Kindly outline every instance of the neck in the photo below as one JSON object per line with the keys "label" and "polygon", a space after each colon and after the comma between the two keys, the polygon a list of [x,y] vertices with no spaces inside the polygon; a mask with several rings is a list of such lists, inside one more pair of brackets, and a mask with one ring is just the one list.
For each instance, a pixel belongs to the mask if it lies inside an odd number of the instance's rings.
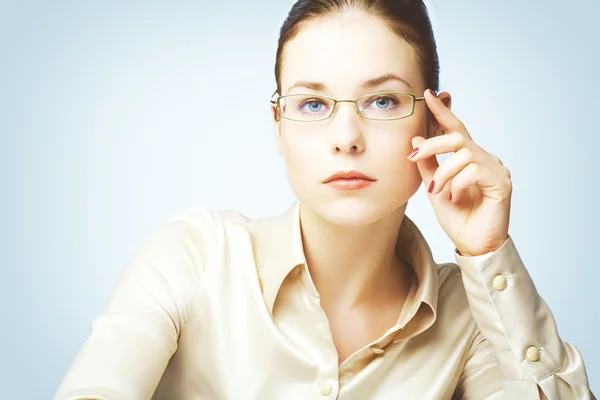
{"label": "neck", "polygon": [[334,303],[342,307],[352,307],[380,301],[385,302],[397,296],[409,284],[411,269],[398,259],[395,251],[399,229],[404,217],[406,203],[380,220],[361,226],[339,226],[323,219],[300,204],[300,216],[304,250],[309,271],[323,303]]}

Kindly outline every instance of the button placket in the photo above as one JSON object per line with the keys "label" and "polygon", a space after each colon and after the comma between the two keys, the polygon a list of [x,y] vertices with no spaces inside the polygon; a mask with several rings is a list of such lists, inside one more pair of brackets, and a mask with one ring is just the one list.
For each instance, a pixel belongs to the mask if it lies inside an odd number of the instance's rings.
{"label": "button placket", "polygon": [[326,396],[330,395],[333,390],[333,386],[328,382],[323,382],[320,386],[319,391],[322,396]]}
{"label": "button placket", "polygon": [[334,381],[330,380],[322,381],[318,386],[318,392],[321,398],[336,399],[338,395],[339,388],[337,379]]}
{"label": "button placket", "polygon": [[339,382],[341,386],[345,385],[349,382],[351,378],[351,374],[349,370],[348,372],[347,370],[339,375]]}

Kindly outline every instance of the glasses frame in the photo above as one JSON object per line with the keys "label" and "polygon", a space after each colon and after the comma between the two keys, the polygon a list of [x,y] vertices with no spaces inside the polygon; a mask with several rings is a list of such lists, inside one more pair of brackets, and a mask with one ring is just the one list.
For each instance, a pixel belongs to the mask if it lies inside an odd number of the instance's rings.
{"label": "glasses frame", "polygon": [[[362,117],[369,120],[380,121],[387,121],[403,119],[412,116],[414,113],[416,102],[425,100],[425,97],[418,97],[410,93],[395,91],[388,91],[372,93],[367,95],[361,96],[355,99],[335,99],[329,96],[306,93],[302,93],[280,96],[274,99],[273,97],[277,94],[277,90],[275,90],[271,97],[270,102],[275,105],[281,117],[288,120],[299,122],[315,122],[327,120],[333,116],[335,112],[337,104],[346,102],[355,104],[357,110]],[[412,100],[411,110],[409,114],[400,117],[386,118],[372,118],[365,116],[358,106],[358,101],[367,97],[370,97],[381,94],[400,94],[410,96]],[[299,95],[310,95],[327,99],[334,102],[331,112],[328,117],[314,120],[300,120],[291,118],[284,116],[280,106],[280,100],[287,97],[297,96]]]}

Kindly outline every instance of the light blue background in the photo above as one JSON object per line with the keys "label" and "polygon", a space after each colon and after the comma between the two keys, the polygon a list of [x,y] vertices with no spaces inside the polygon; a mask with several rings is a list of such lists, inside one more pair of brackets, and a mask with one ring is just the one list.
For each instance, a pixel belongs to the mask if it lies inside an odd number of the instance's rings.
{"label": "light blue background", "polygon": [[[88,334],[90,321],[103,311],[121,272],[144,238],[171,215],[190,207],[234,208],[251,217],[284,212],[294,199],[285,179],[284,165],[276,150],[267,102],[274,88],[273,70],[278,30],[293,1],[160,2],[0,1],[0,118],[2,241],[0,399],[50,399]],[[599,1],[559,2],[510,0],[499,2],[433,0],[432,14],[442,67],[442,88],[454,94],[453,108],[479,144],[502,159],[514,176],[511,233],[538,289],[552,309],[564,340],[575,344],[584,357],[593,388],[600,377],[598,259],[598,122],[600,11]],[[451,243],[438,226],[422,189],[409,203],[408,213],[424,231],[438,262],[453,260]],[[229,99],[228,92],[235,92],[240,100]]]}

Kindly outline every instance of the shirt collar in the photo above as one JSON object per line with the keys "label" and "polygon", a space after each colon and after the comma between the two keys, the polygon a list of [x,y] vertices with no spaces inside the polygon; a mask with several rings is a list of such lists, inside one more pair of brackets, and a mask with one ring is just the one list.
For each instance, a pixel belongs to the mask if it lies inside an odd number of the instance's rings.
{"label": "shirt collar", "polygon": [[[271,315],[278,292],[285,278],[296,266],[305,264],[306,260],[303,249],[301,234],[299,211],[299,201],[296,201],[290,209],[280,216],[251,220],[250,226],[254,236],[253,241],[257,268],[264,299]],[[412,299],[407,298],[405,309],[402,313],[410,325],[419,325],[421,332],[435,322],[438,294],[438,265],[434,260],[429,246],[421,232],[409,217],[405,215],[401,225],[396,246],[396,253],[410,264],[413,268],[417,286],[411,292]]]}

